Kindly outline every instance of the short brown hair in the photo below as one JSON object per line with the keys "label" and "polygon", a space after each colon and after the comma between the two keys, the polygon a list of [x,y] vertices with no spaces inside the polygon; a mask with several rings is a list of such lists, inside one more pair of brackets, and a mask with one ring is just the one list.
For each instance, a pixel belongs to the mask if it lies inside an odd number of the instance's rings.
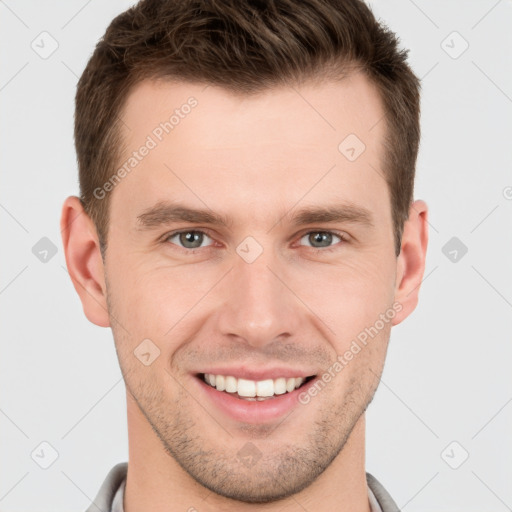
{"label": "short brown hair", "polygon": [[85,210],[94,222],[103,257],[107,246],[109,196],[99,200],[94,192],[112,176],[119,161],[122,144],[120,115],[132,87],[143,80],[160,78],[216,85],[238,94],[250,94],[278,86],[325,78],[338,79],[354,69],[362,70],[378,90],[384,107],[386,127],[384,160],[382,166],[390,192],[396,256],[400,253],[403,229],[413,198],[415,168],[420,136],[420,82],[407,63],[407,50],[399,49],[399,41],[393,32],[377,20],[363,0],[143,0],[114,19],[97,45],[78,83],[76,97],[75,126],[75,142],[79,169],[80,197]]}

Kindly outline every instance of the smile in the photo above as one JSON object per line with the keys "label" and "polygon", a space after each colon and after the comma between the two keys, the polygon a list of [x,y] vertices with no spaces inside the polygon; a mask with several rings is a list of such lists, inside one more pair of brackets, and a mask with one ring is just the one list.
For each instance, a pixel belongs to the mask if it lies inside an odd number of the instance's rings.
{"label": "smile", "polygon": [[277,395],[282,395],[290,393],[299,388],[310,380],[315,376],[303,377],[290,377],[292,378],[281,377],[274,379],[267,379],[258,381],[240,378],[228,375],[218,375],[206,373],[200,375],[204,382],[218,391],[222,391],[240,399],[251,401],[262,401],[273,398]]}

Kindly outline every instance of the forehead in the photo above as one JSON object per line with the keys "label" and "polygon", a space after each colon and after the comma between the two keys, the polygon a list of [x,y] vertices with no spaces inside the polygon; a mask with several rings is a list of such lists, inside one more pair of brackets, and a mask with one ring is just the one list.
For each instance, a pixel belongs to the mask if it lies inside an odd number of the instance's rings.
{"label": "forehead", "polygon": [[130,94],[121,115],[123,122],[124,153],[119,166],[127,163],[144,146],[149,147],[126,178],[113,191],[129,198],[134,213],[170,196],[186,196],[195,202],[208,198],[210,207],[220,194],[228,195],[233,206],[253,204],[262,209],[278,203],[285,208],[306,195],[313,201],[316,196],[335,191],[340,198],[353,202],[356,197],[368,204],[375,203],[378,195],[388,197],[381,170],[382,146],[385,124],[382,120],[384,113],[377,90],[362,74],[354,74],[339,81],[274,88],[252,95],[236,95],[223,88],[204,84],[162,81],[145,81],[137,85]]}
{"label": "forehead", "polygon": [[[253,145],[260,143],[303,143],[306,147],[336,143],[342,136],[353,132],[364,141],[369,139],[373,130],[383,116],[382,106],[376,87],[361,73],[355,73],[335,82],[311,83],[300,86],[285,86],[268,89],[250,95],[234,93],[218,86],[186,82],[174,82],[162,80],[146,80],[136,85],[128,96],[121,114],[124,124],[124,135],[128,142],[137,143],[136,138],[142,134],[152,134],[162,124],[170,121],[174,140],[206,149],[217,149],[222,144],[229,146],[246,143],[248,137],[253,138]],[[178,125],[186,118],[197,136],[194,140],[180,136],[184,129],[177,130]]]}

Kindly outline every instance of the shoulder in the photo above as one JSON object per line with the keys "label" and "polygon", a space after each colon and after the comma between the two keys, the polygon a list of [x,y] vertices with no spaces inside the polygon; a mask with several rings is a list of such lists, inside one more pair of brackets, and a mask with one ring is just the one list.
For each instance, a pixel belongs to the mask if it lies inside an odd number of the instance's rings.
{"label": "shoulder", "polygon": [[400,512],[400,510],[393,499],[384,487],[374,476],[367,472],[366,475],[368,487],[369,487],[375,496],[383,512]]}
{"label": "shoulder", "polygon": [[97,512],[99,510],[111,512],[112,504],[116,492],[126,478],[128,465],[128,462],[122,462],[117,464],[109,471],[98,492],[93,502],[85,512]]}

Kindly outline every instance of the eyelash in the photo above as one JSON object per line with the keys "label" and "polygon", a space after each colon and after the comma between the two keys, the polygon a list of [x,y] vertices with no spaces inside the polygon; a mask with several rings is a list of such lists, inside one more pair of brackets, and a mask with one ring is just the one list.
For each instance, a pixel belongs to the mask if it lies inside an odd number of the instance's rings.
{"label": "eyelash", "polygon": [[[300,239],[309,234],[314,233],[325,233],[337,236],[341,241],[331,247],[319,248],[305,246],[315,253],[328,253],[338,249],[337,245],[346,243],[349,241],[347,235],[341,232],[335,231],[317,229],[308,231],[300,235]],[[208,231],[196,229],[188,229],[171,232],[167,234],[163,237],[162,243],[167,244],[169,239],[182,233],[187,233],[191,232],[204,234],[213,240],[213,238]],[[187,254],[194,254],[198,251],[210,248],[211,246],[188,249],[175,244],[172,244],[185,251]]]}

